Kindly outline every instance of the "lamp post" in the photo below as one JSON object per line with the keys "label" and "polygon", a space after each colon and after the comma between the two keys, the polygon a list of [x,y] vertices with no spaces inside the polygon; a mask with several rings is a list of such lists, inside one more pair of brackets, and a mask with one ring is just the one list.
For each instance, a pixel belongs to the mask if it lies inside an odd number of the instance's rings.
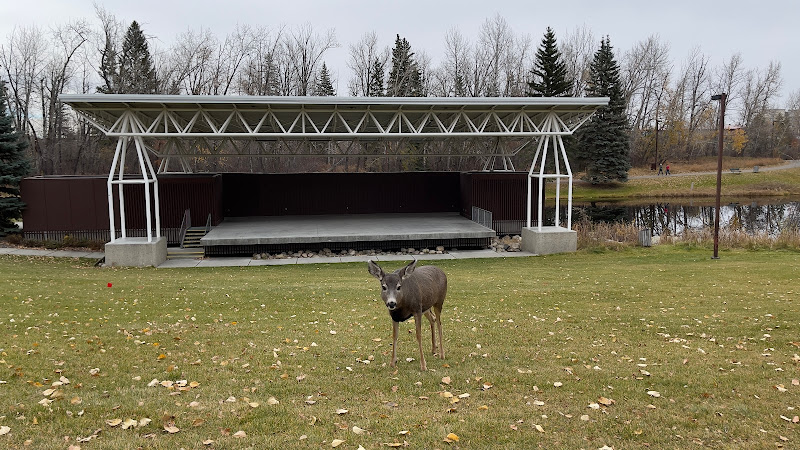
{"label": "lamp post", "polygon": [[716,206],[715,217],[713,254],[712,259],[719,259],[718,253],[719,239],[720,207],[721,184],[722,164],[724,122],[727,93],[720,93],[722,94],[712,95],[711,100],[720,100],[719,126],[718,139],[718,160],[717,169],[716,192]]}
{"label": "lamp post", "polygon": [[655,120],[655,154],[654,169],[657,168],[658,164],[658,153],[659,131],[659,120],[657,117]]}

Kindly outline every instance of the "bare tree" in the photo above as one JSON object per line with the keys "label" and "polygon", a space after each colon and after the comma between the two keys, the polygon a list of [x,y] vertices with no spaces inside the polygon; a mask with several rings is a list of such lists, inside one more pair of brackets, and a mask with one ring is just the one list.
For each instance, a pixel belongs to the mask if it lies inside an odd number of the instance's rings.
{"label": "bare tree", "polygon": [[385,68],[389,59],[389,50],[387,46],[381,50],[379,47],[377,33],[374,31],[363,34],[359,41],[349,46],[349,57],[346,65],[351,69],[352,75],[348,83],[350,96],[368,96],[370,92],[370,81],[374,76],[373,71],[376,67],[375,62],[377,60]]}
{"label": "bare tree", "polygon": [[742,100],[741,122],[746,128],[750,125],[755,117],[759,114],[763,114],[771,105],[775,99],[782,84],[781,71],[781,62],[772,61],[766,69],[762,71],[752,69],[747,71],[744,76],[741,95]]}
{"label": "bare tree", "polygon": [[595,51],[597,46],[597,42],[591,30],[585,25],[575,28],[572,32],[568,32],[560,42],[560,49],[566,65],[568,79],[572,79],[574,83],[573,96],[583,96],[589,76],[589,68]]}
{"label": "bare tree", "polygon": [[667,88],[671,69],[669,58],[669,45],[661,41],[659,35],[652,35],[645,40],[638,42],[632,49],[625,53],[622,64],[624,91],[627,104],[627,112],[632,125],[635,130],[650,126],[657,117],[658,113],[657,109],[664,93]]}
{"label": "bare tree", "polygon": [[457,28],[453,27],[446,32],[445,39],[445,49],[444,58],[439,67],[434,77],[436,81],[436,94],[442,96],[452,96],[461,97],[467,95],[467,82],[469,67],[469,59],[471,51],[470,44]]}
{"label": "bare tree", "polygon": [[501,96],[501,84],[504,84],[505,78],[502,63],[506,61],[508,57],[508,53],[513,46],[514,39],[512,30],[504,18],[497,13],[493,18],[485,20],[481,27],[477,46],[480,48],[482,59],[489,64],[485,73],[486,80],[481,84],[485,87],[480,94],[490,96]]}
{"label": "bare tree", "polygon": [[339,46],[333,29],[329,29],[322,35],[315,33],[310,23],[296,28],[285,37],[284,43],[286,51],[288,74],[291,78],[290,90],[294,95],[303,96],[309,95],[313,88],[313,81],[323,57],[326,51]]}
{"label": "bare tree", "polygon": [[243,67],[238,76],[238,91],[243,94],[252,95],[277,95],[279,91],[280,78],[278,62],[282,59],[280,55],[283,49],[281,44],[283,36],[283,27],[273,31],[266,28],[259,28],[252,31],[252,42],[251,49],[243,63]]}

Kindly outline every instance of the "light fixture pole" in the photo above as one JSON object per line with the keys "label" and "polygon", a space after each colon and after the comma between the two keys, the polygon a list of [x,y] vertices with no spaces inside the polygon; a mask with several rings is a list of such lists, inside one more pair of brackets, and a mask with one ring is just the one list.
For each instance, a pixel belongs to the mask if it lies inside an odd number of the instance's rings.
{"label": "light fixture pole", "polygon": [[716,206],[715,217],[713,254],[712,259],[719,259],[718,253],[719,241],[720,207],[721,185],[722,163],[724,124],[725,111],[727,94],[723,93],[714,95],[710,99],[720,101],[719,125],[718,140],[718,160],[717,169],[716,192]]}

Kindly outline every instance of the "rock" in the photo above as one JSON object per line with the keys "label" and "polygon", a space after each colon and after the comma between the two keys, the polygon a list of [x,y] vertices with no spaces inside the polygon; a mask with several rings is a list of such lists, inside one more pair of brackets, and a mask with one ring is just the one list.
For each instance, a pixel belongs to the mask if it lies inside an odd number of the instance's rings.
{"label": "rock", "polygon": [[437,246],[436,248],[436,252],[439,254],[443,253],[445,249],[443,246]]}
{"label": "rock", "polygon": [[257,253],[253,255],[252,259],[257,260],[258,260],[262,259],[261,255]]}
{"label": "rock", "polygon": [[354,256],[356,255],[356,251],[354,249],[350,249],[348,252],[349,257],[350,256]]}

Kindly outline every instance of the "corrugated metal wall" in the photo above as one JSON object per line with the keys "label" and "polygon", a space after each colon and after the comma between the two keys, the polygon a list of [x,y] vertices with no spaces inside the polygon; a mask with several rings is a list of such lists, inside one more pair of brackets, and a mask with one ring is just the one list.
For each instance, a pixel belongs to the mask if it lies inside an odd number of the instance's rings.
{"label": "corrugated metal wall", "polygon": [[[471,207],[476,206],[492,212],[494,229],[500,234],[519,233],[526,217],[527,173],[445,172],[404,172],[397,173],[234,174],[159,175],[159,184],[162,233],[173,243],[177,241],[184,210],[190,208],[194,227],[204,225],[210,213],[213,226],[218,224],[226,217],[331,214],[457,212],[471,219]],[[23,215],[24,232],[27,238],[57,240],[65,234],[93,239],[108,239],[109,226],[106,177],[55,176],[26,178],[21,182],[22,199],[27,205]],[[146,223],[143,185],[125,185],[126,217],[129,236],[144,236]],[[113,200],[118,203],[116,187]],[[119,211],[115,222],[119,228]]]}

